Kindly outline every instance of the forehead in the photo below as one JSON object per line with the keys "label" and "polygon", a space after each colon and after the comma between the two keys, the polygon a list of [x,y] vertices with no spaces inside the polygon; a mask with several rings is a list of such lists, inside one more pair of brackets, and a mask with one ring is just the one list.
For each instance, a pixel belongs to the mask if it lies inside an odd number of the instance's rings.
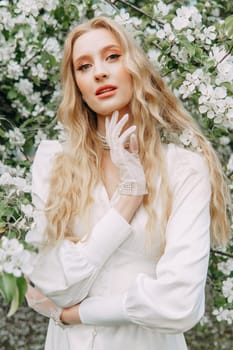
{"label": "forehead", "polygon": [[75,40],[73,48],[73,59],[75,59],[81,56],[91,54],[101,50],[105,47],[110,46],[116,46],[120,47],[120,45],[119,41],[113,33],[108,30],[103,28],[98,28],[100,29],[94,29],[88,32],[83,34],[78,38]]}

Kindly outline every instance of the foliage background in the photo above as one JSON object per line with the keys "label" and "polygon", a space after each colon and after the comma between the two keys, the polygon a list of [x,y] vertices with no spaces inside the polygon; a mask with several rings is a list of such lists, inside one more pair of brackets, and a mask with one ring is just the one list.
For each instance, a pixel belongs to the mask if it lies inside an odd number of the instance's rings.
{"label": "foliage background", "polygon": [[[233,13],[231,1],[225,0],[194,1],[122,0],[7,0],[0,2],[0,197],[0,233],[2,237],[15,238],[22,243],[25,251],[30,248],[24,241],[25,233],[31,229],[33,212],[30,202],[30,185],[31,177],[30,168],[33,155],[40,141],[47,138],[64,138],[64,132],[56,120],[56,111],[60,96],[59,71],[63,43],[67,31],[80,21],[102,14],[108,15],[123,23],[141,45],[166,81],[200,125],[205,135],[214,146],[221,160],[232,191],[233,161],[233,55]],[[207,287],[207,312],[200,324],[186,335],[190,350],[210,350],[233,349],[232,323],[233,319],[233,245],[231,241],[227,249],[216,248],[211,257]],[[22,265],[27,265],[28,261],[26,256],[12,260],[6,260],[6,248],[0,246],[0,290],[2,294],[2,305],[0,309],[0,350],[23,349],[38,350],[43,348],[47,320],[31,311],[23,304],[13,317],[6,318],[10,303],[13,299],[13,312],[17,309],[20,297],[24,293],[25,285],[19,281],[19,275],[24,271]],[[195,139],[188,131],[180,135],[172,135],[185,147],[196,148]],[[3,275],[7,280],[7,284],[3,282]]]}

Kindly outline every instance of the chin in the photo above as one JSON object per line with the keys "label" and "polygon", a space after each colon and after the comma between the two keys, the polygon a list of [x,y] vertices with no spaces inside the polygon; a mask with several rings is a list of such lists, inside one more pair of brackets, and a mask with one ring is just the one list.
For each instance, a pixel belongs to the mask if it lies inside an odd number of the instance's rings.
{"label": "chin", "polygon": [[119,105],[117,106],[110,107],[108,108],[100,109],[97,111],[96,112],[97,115],[105,116],[107,117],[111,116],[113,112],[118,111],[119,111],[120,115],[123,115],[127,113],[130,113],[130,110],[129,105],[125,106],[119,106]]}

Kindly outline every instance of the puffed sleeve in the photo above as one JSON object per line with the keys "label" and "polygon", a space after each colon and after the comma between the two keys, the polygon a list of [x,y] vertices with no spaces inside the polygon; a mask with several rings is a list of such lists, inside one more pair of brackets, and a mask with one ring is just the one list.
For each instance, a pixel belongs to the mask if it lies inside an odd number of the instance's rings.
{"label": "puffed sleeve", "polygon": [[84,300],[80,306],[80,316],[83,324],[110,325],[128,323],[134,323],[145,327],[154,328],[158,331],[169,333],[178,333],[186,331],[195,325],[203,315],[204,309],[204,294],[208,265],[210,242],[209,236],[210,218],[210,211],[209,207],[211,191],[208,171],[205,162],[201,156],[190,151],[184,150],[172,144],[168,152],[168,166],[170,183],[173,194],[173,200],[172,211],[166,229],[166,243],[165,250],[156,267],[156,279],[140,272],[125,294],[107,298],[95,297]]}
{"label": "puffed sleeve", "polygon": [[93,227],[89,238],[82,242],[74,243],[66,239],[51,245],[45,244],[46,240],[46,217],[43,209],[47,199],[49,188],[49,180],[53,162],[56,154],[62,151],[62,146],[56,141],[45,141],[40,144],[34,160],[32,171],[33,183],[32,181],[33,201],[36,208],[35,223],[31,231],[27,235],[26,240],[30,243],[34,244],[39,247],[39,251],[32,274],[29,277],[34,284],[47,296],[58,305],[63,307],[73,305],[80,302],[85,297],[104,263],[129,235],[132,231],[128,223],[114,208],[110,208],[106,213]]}

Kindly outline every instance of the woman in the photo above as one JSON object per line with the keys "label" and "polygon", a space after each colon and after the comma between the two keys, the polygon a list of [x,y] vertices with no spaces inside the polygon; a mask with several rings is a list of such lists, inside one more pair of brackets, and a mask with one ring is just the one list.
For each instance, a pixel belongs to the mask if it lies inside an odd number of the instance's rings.
{"label": "woman", "polygon": [[[230,234],[226,214],[227,189],[221,170],[220,164],[213,150],[192,119],[181,107],[176,97],[171,93],[145,56],[124,30],[114,21],[104,18],[96,18],[75,28],[66,38],[62,71],[63,96],[58,113],[59,119],[67,130],[68,135],[66,144],[61,144],[56,141],[43,141],[37,151],[33,166],[33,200],[37,210],[34,229],[27,235],[28,241],[40,247],[40,253],[30,280],[38,288],[28,287],[27,299],[30,306],[50,319],[45,349],[83,349],[113,349],[181,350],[186,349],[185,341],[182,333],[194,326],[202,317],[204,310],[204,291],[208,265],[210,237],[213,244],[225,244]],[[163,142],[163,134],[180,133],[187,129],[194,133],[201,153],[186,150],[178,145]]]}

